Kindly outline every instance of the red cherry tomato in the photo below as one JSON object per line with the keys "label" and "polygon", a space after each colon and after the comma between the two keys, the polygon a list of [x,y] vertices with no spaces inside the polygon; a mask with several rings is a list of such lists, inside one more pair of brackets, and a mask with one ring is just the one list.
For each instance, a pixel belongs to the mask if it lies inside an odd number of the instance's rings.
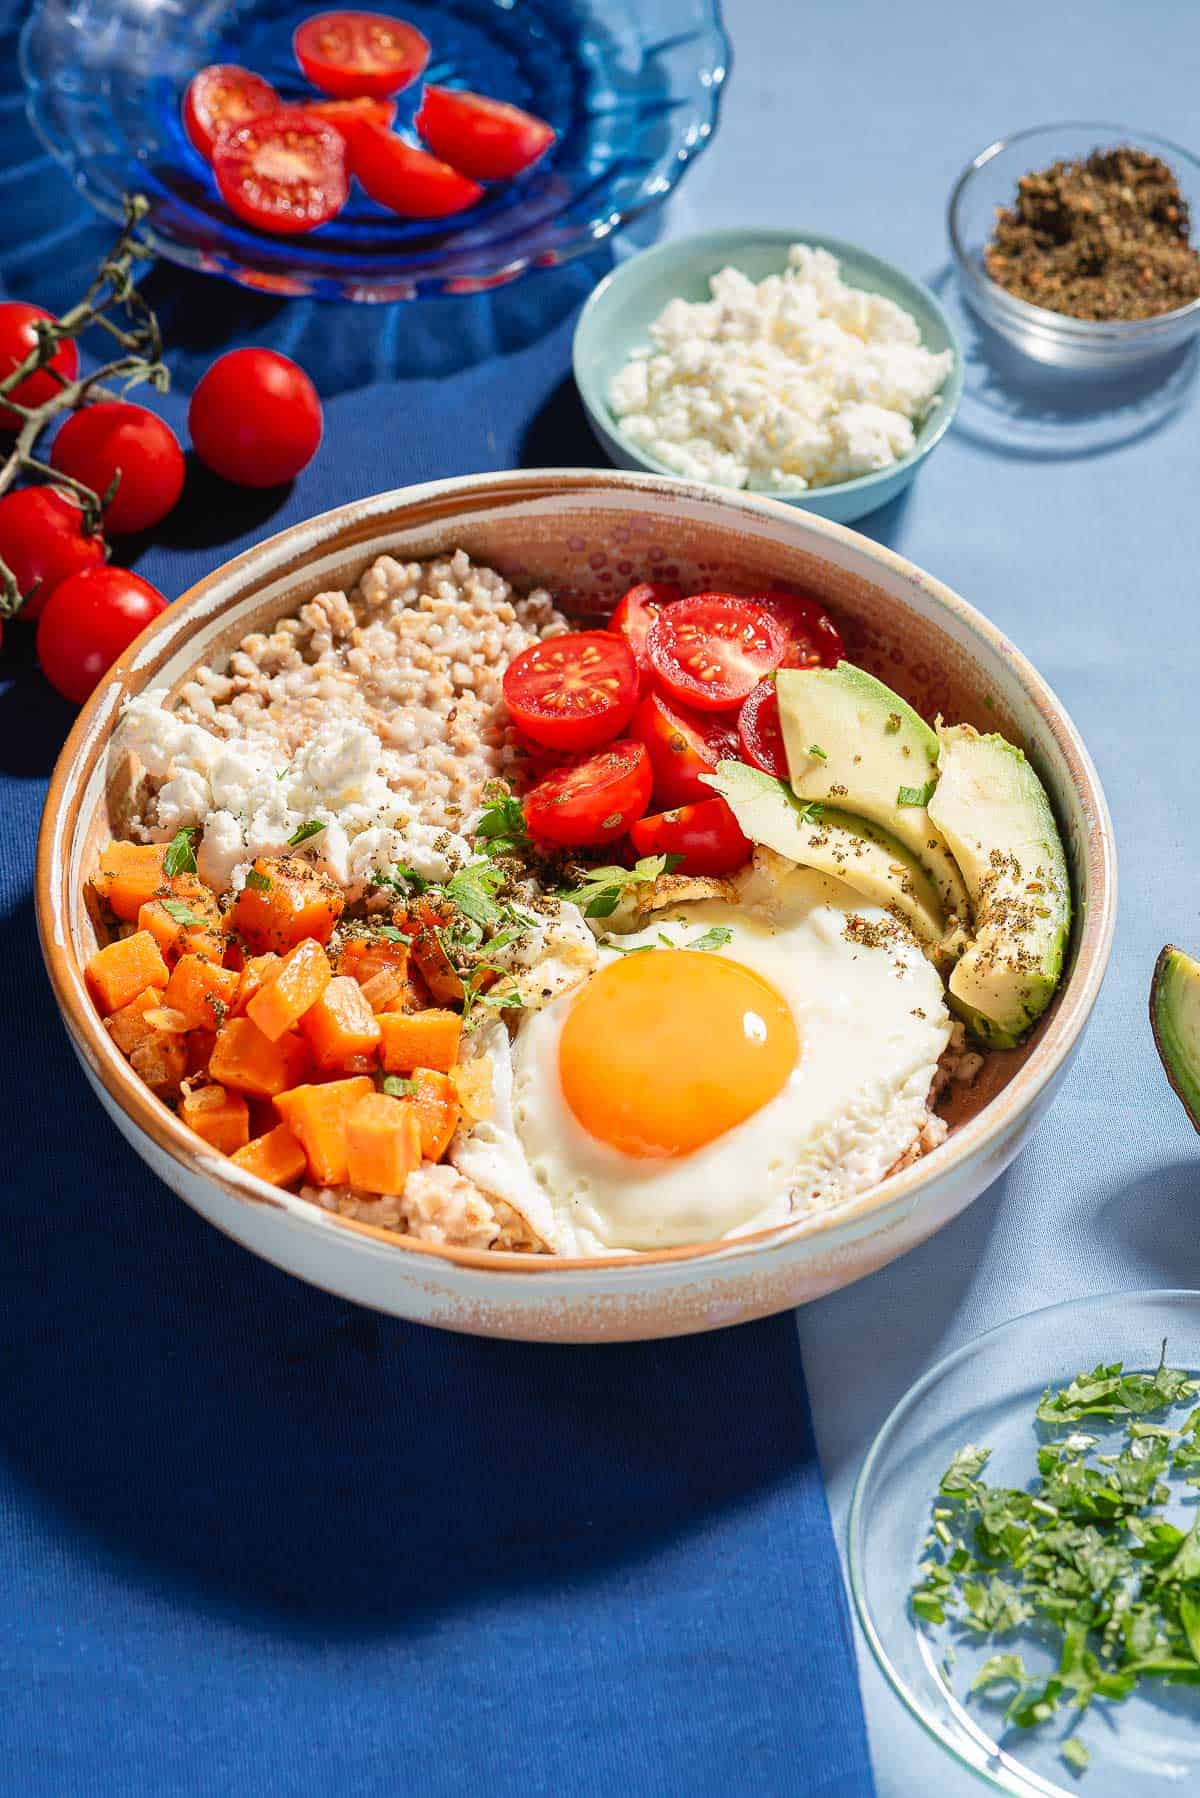
{"label": "red cherry tomato", "polygon": [[294,31],[293,48],[301,69],[314,86],[335,97],[388,96],[408,86],[427,66],[431,45],[414,26],[398,19],[367,11],[331,11],[306,18]]}
{"label": "red cherry tomato", "polygon": [[672,583],[660,582],[643,582],[628,590],[617,605],[609,621],[609,629],[623,635],[635,655],[644,690],[650,678],[650,669],[645,650],[645,639],[653,619],[662,608],[682,597],[680,588]]}
{"label": "red cherry tomato", "polygon": [[707,593],[681,599],[657,615],[646,636],[646,652],[656,679],[671,697],[706,711],[728,710],[741,702],[756,684],[782,661],[788,643],[785,631],[771,614],[755,602],[725,594]]}
{"label": "red cherry tomato", "polygon": [[522,172],[538,160],[555,140],[556,133],[547,122],[513,105],[473,93],[427,84],[414,122],[418,131],[434,152],[464,174],[481,181],[501,180]]}
{"label": "red cherry tomato", "polygon": [[308,115],[317,117],[334,126],[343,137],[352,156],[357,132],[362,125],[376,125],[385,130],[393,125],[397,109],[394,99],[361,97],[337,100],[333,99],[300,103],[299,109]]}
{"label": "red cherry tomato", "polygon": [[[16,301],[0,302],[0,379],[10,375],[37,345],[36,321],[57,322],[50,313],[34,305]],[[29,375],[19,383],[10,396],[17,404],[32,409],[40,407],[60,391],[61,383],[50,370],[54,370],[67,381],[75,380],[80,362],[77,347],[73,339],[64,339],[58,344],[48,365]],[[10,407],[0,405],[0,430],[17,431],[23,421]]]}
{"label": "red cherry tomato", "polygon": [[190,82],[184,96],[182,115],[185,132],[193,146],[205,159],[211,159],[216,139],[227,129],[277,110],[282,104],[276,91],[265,79],[238,65],[217,64],[204,67]]}
{"label": "red cherry tomato", "polygon": [[144,531],[161,521],[172,509],[182,493],[186,464],[177,437],[166,423],[144,407],[113,400],[86,406],[69,417],[55,440],[51,454],[52,466],[104,496],[115,475],[120,475],[117,490],[104,512],[105,529],[116,534]]}
{"label": "red cherry tomato", "polygon": [[455,214],[475,204],[482,196],[484,189],[433,155],[411,146],[388,130],[372,124],[359,125],[353,143],[353,171],[372,200],[404,216],[414,218],[438,218]]}
{"label": "red cherry tomato", "polygon": [[323,424],[320,400],[310,379],[296,363],[276,352],[254,347],[227,352],[213,363],[195,389],[189,407],[188,426],[197,455],[217,474],[230,481],[247,487],[271,487],[293,478],[309,463],[321,440]]}
{"label": "red cherry tomato", "polygon": [[668,809],[713,797],[712,791],[699,777],[713,770],[721,759],[740,758],[739,740],[728,719],[689,713],[653,691],[644,696],[637,707],[629,733],[646,746],[654,773],[654,796],[657,804]]}
{"label": "red cherry tomato", "polygon": [[738,716],[738,736],[745,759],[765,772],[785,781],[789,774],[775,683],[767,679],[753,690],[743,703]]}
{"label": "red cherry tomato", "polygon": [[15,490],[0,498],[0,556],[12,572],[25,601],[19,616],[32,621],[41,612],[49,596],[62,582],[79,571],[105,563],[105,542],[99,534],[84,534],[83,513],[76,501],[44,485]]}
{"label": "red cherry tomato", "polygon": [[722,798],[715,796],[706,801],[644,817],[632,826],[630,833],[634,847],[639,856],[669,854],[683,856],[674,870],[680,874],[699,875],[723,875],[739,867],[750,857],[752,845],[742,832],[730,808]]}
{"label": "red cherry tomato", "polygon": [[278,110],[225,131],[214,144],[212,170],[223,199],[239,217],[262,230],[278,235],[300,234],[313,230],[337,215],[350,192],[346,141],[336,127],[297,108]]}
{"label": "red cherry tomato", "polygon": [[546,841],[565,846],[604,844],[624,835],[645,812],[651,795],[652,775],[649,759],[642,744],[624,738],[605,747],[585,760],[553,771],[526,795],[522,805],[531,835]]}
{"label": "red cherry tomato", "polygon": [[773,590],[763,594],[754,594],[754,602],[770,612],[784,628],[788,637],[788,647],[781,665],[789,667],[833,666],[845,657],[845,646],[840,633],[821,603],[814,598]]}
{"label": "red cherry tomato", "polygon": [[95,567],[73,575],[53,591],[38,621],[37,652],[45,676],[64,697],[80,705],[119,655],[166,606],[164,595],[136,574],[116,567]]}
{"label": "red cherry tomato", "polygon": [[592,749],[618,735],[630,720],[637,700],[638,676],[632,652],[622,639],[604,630],[566,634],[533,644],[511,661],[503,676],[503,693],[518,728],[535,743],[557,750]]}

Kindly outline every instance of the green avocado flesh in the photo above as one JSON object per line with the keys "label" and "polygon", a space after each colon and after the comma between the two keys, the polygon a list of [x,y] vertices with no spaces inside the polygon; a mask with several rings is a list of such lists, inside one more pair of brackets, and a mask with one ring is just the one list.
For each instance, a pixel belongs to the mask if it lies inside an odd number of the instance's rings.
{"label": "green avocado flesh", "polygon": [[775,682],[791,785],[798,799],[836,807],[881,827],[915,857],[936,887],[948,922],[967,918],[968,895],[948,845],[933,824],[926,806],[938,776],[938,741],[934,732],[904,700],[874,677],[850,663],[840,662],[835,668],[780,669]]}
{"label": "green avocado flesh", "polygon": [[948,980],[951,1003],[979,1038],[993,1047],[1013,1047],[1047,1007],[1059,982],[1070,928],[1070,886],[1064,851],[1046,792],[1022,752],[999,735],[980,735],[967,724],[939,729],[939,779],[929,802],[929,817],[949,846],[965,880],[972,906],[973,936]]}
{"label": "green avocado flesh", "polygon": [[933,948],[940,945],[947,929],[938,891],[909,850],[878,826],[830,806],[809,806],[796,800],[786,784],[762,771],[735,761],[722,761],[713,774],[700,777],[727,801],[745,835],[797,864],[836,877],[868,899],[902,917],[920,941]]}
{"label": "green avocado flesh", "polygon": [[1151,984],[1150,1014],[1155,1043],[1169,1081],[1180,1099],[1194,1127],[1200,1131],[1200,963],[1178,948],[1168,944],[1161,952],[1157,960]]}

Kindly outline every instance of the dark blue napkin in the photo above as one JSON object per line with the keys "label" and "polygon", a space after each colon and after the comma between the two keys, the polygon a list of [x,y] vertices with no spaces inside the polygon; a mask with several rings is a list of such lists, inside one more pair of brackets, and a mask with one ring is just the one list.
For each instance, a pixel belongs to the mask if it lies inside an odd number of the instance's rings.
{"label": "dark blue napkin", "polygon": [[[148,1174],[98,1109],[73,1062],[43,978],[30,905],[32,849],[47,776],[69,720],[12,632],[0,676],[0,1015],[6,1029],[0,1231],[0,1790],[14,1798],[245,1793],[657,1795],[757,1792],[853,1798],[872,1791],[848,1619],[791,1318],[659,1345],[556,1350],[457,1338],[372,1315],[262,1265],[203,1223]],[[580,265],[491,298],[388,311],[272,305],[159,268],[147,280],[172,342],[178,389],[161,408],[179,429],[194,373],[219,347],[260,340],[300,355],[327,393],[327,438],[317,461],[286,494],[240,495],[192,469],[184,505],[136,565],[171,596],[262,533],[360,494],[449,472],[595,459],[567,379],[572,313],[600,269]],[[107,237],[26,141],[37,205],[13,153],[0,168],[0,280],[7,290],[59,305]],[[388,385],[383,377],[418,366],[438,376]],[[13,223],[23,193],[26,235]]]}

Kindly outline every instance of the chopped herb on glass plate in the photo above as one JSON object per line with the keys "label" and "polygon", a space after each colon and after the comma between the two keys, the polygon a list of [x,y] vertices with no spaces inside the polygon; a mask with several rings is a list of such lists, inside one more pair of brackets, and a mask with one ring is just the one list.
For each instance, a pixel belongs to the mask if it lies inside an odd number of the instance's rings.
{"label": "chopped herb on glass plate", "polygon": [[1200,1293],[1120,1295],[1053,1307],[996,1329],[931,1370],[892,1413],[864,1462],[850,1514],[850,1558],[853,1593],[871,1646],[900,1695],[944,1744],[1002,1791],[1043,1795],[1082,1789],[1097,1798],[1200,1789]]}

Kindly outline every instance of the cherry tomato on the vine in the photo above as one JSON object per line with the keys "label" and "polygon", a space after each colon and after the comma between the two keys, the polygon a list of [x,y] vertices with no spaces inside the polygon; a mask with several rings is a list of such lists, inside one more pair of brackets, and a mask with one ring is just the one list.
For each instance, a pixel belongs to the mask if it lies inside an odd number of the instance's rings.
{"label": "cherry tomato on the vine", "polygon": [[311,380],[295,362],[276,352],[255,347],[229,351],[215,361],[198,383],[189,405],[188,424],[195,451],[208,467],[229,481],[248,487],[272,487],[295,477],[310,461],[321,441],[323,423],[321,404]]}
{"label": "cherry tomato on the vine", "polygon": [[426,84],[414,125],[435,153],[465,175],[481,181],[497,181],[516,175],[533,165],[555,141],[555,130],[543,120],[511,104],[471,92]]}
{"label": "cherry tomato on the vine", "polygon": [[651,795],[652,771],[643,744],[625,739],[609,744],[586,759],[553,771],[526,795],[522,806],[529,830],[535,837],[563,846],[599,845],[624,836],[644,813]]}
{"label": "cherry tomato on the vine", "polygon": [[51,466],[85,484],[103,498],[115,476],[119,476],[116,492],[104,511],[104,528],[117,535],[145,530],[160,522],[172,509],[182,493],[185,475],[184,455],[175,434],[163,420],[146,408],[122,401],[105,401],[81,408],[67,419],[55,440],[51,454]]}
{"label": "cherry tomato on the vine", "polygon": [[166,606],[165,597],[141,577],[124,569],[106,566],[86,569],[68,578],[52,592],[39,618],[36,645],[41,668],[52,685],[68,700],[81,705],[118,656]]}
{"label": "cherry tomato on the vine", "polygon": [[425,68],[430,56],[430,44],[415,27],[399,19],[368,11],[341,10],[316,14],[302,21],[293,34],[293,48],[301,69],[314,86],[335,97],[387,96],[407,87]]}
{"label": "cherry tomato on the vine", "polygon": [[83,511],[75,500],[48,486],[33,486],[14,490],[0,498],[0,556],[13,574],[24,601],[20,614],[25,620],[35,620],[52,592],[67,578],[84,569],[104,564],[106,553],[105,543],[100,533],[86,534],[83,528]]}
{"label": "cherry tomato on the vine", "polygon": [[618,735],[627,726],[637,700],[638,676],[633,654],[623,639],[606,631],[574,632],[535,643],[515,657],[505,671],[502,684],[505,700],[519,729],[533,742],[555,750],[592,749]]}
{"label": "cherry tomato on the vine", "polygon": [[414,218],[441,218],[467,209],[482,197],[484,190],[480,185],[435,156],[410,145],[389,130],[365,122],[356,128],[352,149],[353,171],[371,199],[402,216]]}
{"label": "cherry tomato on the vine", "polygon": [[674,699],[706,711],[723,711],[736,707],[765,675],[779,665],[787,648],[786,631],[771,614],[756,602],[725,594],[705,592],[678,601],[658,613],[646,636],[646,653],[657,681]]}
{"label": "cherry tomato on the vine", "polygon": [[632,826],[630,833],[633,844],[639,856],[670,854],[683,856],[675,870],[679,874],[719,876],[734,871],[748,859],[753,846],[742,832],[731,809],[721,797],[715,796],[709,800],[644,817]]}
{"label": "cherry tomato on the vine", "polygon": [[282,103],[275,89],[264,78],[235,64],[214,64],[201,69],[192,79],[185,93],[182,114],[185,132],[193,146],[206,159],[211,159],[216,140],[223,131],[279,109]]}
{"label": "cherry tomato on the vine", "polygon": [[[37,346],[36,321],[57,322],[52,314],[37,306],[19,301],[0,302],[0,380],[11,374]],[[49,363],[20,381],[10,396],[18,405],[31,409],[43,406],[60,391],[62,383],[53,371],[65,381],[74,381],[79,369],[78,349],[73,339],[60,340]],[[17,431],[23,420],[11,407],[0,404],[0,431]]]}

